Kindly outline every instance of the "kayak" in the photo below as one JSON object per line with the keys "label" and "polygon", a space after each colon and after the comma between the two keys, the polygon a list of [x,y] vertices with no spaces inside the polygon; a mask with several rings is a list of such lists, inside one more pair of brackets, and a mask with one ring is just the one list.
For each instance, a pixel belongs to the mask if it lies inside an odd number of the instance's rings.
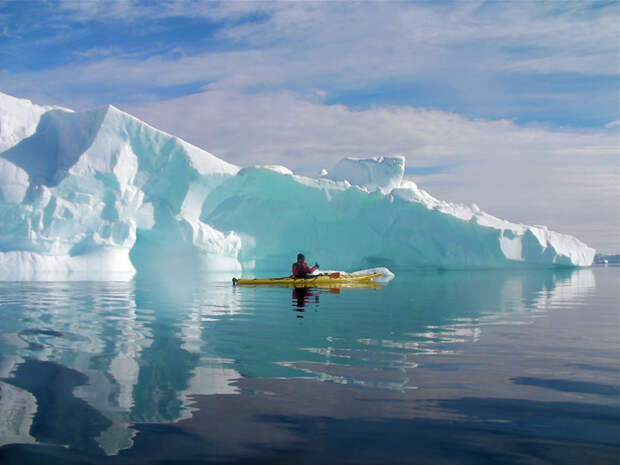
{"label": "kayak", "polygon": [[233,278],[233,285],[272,285],[290,287],[372,287],[381,287],[373,281],[382,276],[382,273],[360,274],[352,275],[340,273],[333,273],[329,274],[325,274],[310,276],[306,278],[295,278],[291,276],[278,278],[241,279]]}
{"label": "kayak", "polygon": [[241,279],[233,278],[233,285],[250,286],[267,286],[290,287],[307,287],[330,288],[357,287],[381,288],[382,287],[373,281],[383,275],[379,273],[352,275],[337,273],[328,274],[316,275],[305,278],[295,278],[290,276],[278,278]]}

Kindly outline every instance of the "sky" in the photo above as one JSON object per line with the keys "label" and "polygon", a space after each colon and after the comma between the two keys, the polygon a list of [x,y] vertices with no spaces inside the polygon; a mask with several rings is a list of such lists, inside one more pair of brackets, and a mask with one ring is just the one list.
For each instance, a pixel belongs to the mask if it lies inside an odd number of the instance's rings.
{"label": "sky", "polygon": [[407,159],[407,177],[439,199],[475,205],[490,213],[513,222],[542,225],[575,236],[604,253],[620,253],[619,1],[526,0],[371,2],[306,2],[113,0],[0,0],[0,91],[41,104],[55,104],[81,111],[109,103],[237,165],[282,164],[301,174],[315,175],[344,157],[404,155]]}

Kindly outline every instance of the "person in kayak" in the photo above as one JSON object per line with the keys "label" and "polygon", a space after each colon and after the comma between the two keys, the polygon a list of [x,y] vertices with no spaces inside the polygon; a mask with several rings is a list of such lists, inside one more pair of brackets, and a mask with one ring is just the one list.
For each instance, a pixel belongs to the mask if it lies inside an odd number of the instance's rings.
{"label": "person in kayak", "polygon": [[305,278],[312,274],[316,270],[319,268],[318,263],[315,263],[315,266],[311,268],[305,263],[305,256],[300,253],[297,256],[297,262],[293,263],[292,268],[292,273],[293,277],[298,278]]}

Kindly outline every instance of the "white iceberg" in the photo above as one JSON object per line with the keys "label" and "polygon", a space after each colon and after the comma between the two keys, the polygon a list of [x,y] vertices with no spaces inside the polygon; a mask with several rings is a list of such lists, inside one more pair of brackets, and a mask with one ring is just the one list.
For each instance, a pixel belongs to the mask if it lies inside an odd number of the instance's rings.
{"label": "white iceberg", "polygon": [[136,273],[195,273],[257,269],[287,270],[299,250],[330,268],[356,269],[383,266],[398,268],[425,266],[453,268],[470,267],[501,267],[524,264],[589,266],[595,251],[571,236],[497,219],[476,208],[439,201],[404,178],[405,162],[403,156],[362,159],[347,158],[320,179],[299,176],[282,166],[258,166],[241,169],[179,139],[156,129],[112,106],[76,113],[62,109],[41,107],[0,93],[0,137],[5,149],[0,156],[0,279],[128,279]]}
{"label": "white iceberg", "polygon": [[21,140],[32,135],[36,129],[42,114],[52,109],[62,109],[66,111],[72,111],[61,107],[43,106],[34,104],[28,100],[16,98],[2,93],[0,93],[0,152],[5,150],[16,144]]}
{"label": "white iceberg", "polygon": [[332,169],[328,171],[326,170],[323,176],[326,178],[338,181],[348,181],[350,184],[359,186],[371,192],[379,191],[385,194],[389,193],[394,189],[400,186],[403,180],[405,169],[405,159],[402,155],[393,157],[384,157],[358,158],[348,157],[343,159]]}

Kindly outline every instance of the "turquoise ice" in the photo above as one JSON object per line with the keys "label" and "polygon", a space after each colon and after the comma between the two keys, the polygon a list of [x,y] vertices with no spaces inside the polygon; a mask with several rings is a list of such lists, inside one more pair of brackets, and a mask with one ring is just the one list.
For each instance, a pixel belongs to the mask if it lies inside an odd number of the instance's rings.
{"label": "turquoise ice", "polygon": [[180,139],[160,131],[112,106],[81,112],[42,107],[0,93],[0,149],[0,229],[0,279],[129,279],[135,274],[234,272],[286,269],[299,250],[331,269],[354,269],[381,265],[396,269],[423,266],[444,268],[507,267],[527,265],[590,266],[595,251],[574,237],[554,232],[542,226],[528,226],[499,220],[476,207],[442,202],[404,178],[405,162],[403,157],[348,158],[319,178],[299,176],[282,166],[255,166],[242,169]]}

